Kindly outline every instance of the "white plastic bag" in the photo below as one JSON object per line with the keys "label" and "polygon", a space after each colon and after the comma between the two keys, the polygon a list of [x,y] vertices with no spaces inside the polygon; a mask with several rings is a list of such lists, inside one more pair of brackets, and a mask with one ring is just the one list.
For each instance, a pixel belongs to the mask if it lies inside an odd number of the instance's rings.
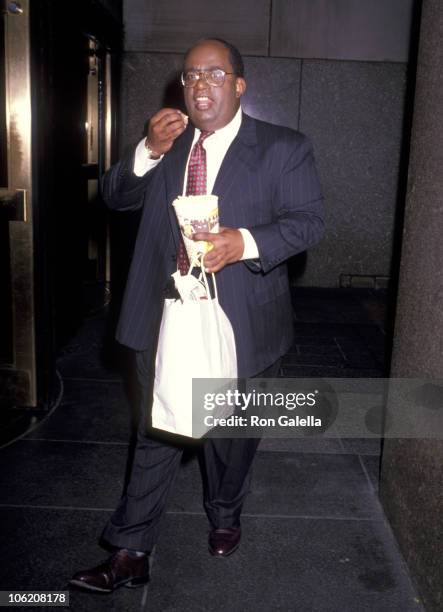
{"label": "white plastic bag", "polygon": [[[173,276],[181,299],[165,299],[156,357],[152,413],[152,427],[184,436],[201,438],[211,427],[205,426],[201,414],[193,419],[192,378],[224,379],[237,380],[237,364],[235,342],[232,326],[220,305],[218,299],[214,276],[212,274],[215,297],[211,297],[206,275],[202,266],[201,281],[190,273],[182,277],[178,271]],[[234,410],[223,407],[214,416],[226,416]]]}

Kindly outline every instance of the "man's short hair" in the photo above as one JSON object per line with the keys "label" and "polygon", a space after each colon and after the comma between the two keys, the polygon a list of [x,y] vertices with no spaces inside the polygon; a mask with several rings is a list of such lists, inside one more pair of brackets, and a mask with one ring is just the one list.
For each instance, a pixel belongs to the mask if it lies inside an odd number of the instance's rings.
{"label": "man's short hair", "polygon": [[204,42],[215,41],[221,44],[228,50],[229,54],[229,59],[232,66],[234,72],[236,76],[244,78],[244,63],[241,54],[238,49],[234,45],[223,39],[215,37],[214,38],[210,37],[211,38],[205,38],[200,40],[185,52],[184,60],[185,62],[187,58],[192,49]]}

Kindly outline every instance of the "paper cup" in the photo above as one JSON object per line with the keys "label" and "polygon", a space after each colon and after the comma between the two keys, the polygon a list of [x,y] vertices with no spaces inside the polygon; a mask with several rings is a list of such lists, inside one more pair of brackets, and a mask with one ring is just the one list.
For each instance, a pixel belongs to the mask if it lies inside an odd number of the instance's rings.
{"label": "paper cup", "polygon": [[218,233],[219,229],[218,196],[213,195],[200,195],[196,196],[180,196],[171,203],[174,207],[182,234],[184,243],[187,253],[190,262],[197,259],[199,255],[207,253],[212,247],[211,243],[204,241],[196,241],[192,240],[192,236],[198,232],[205,232]]}

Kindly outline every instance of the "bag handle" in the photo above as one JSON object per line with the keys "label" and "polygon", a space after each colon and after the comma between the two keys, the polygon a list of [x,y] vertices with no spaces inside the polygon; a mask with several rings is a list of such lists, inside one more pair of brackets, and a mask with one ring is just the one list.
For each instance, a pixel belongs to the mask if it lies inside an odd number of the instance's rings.
{"label": "bag handle", "polygon": [[206,292],[207,298],[211,304],[211,308],[214,319],[214,321],[220,331],[221,325],[220,316],[219,311],[215,302],[219,305],[218,296],[217,286],[214,272],[212,274],[212,278],[214,290],[214,294],[215,300],[211,299],[211,295],[206,272],[204,268],[203,263],[204,254],[198,253],[193,257],[188,271],[188,275],[191,275],[192,271],[198,261],[200,265],[201,270],[198,281],[203,282]]}
{"label": "bag handle", "polygon": [[[211,295],[207,278],[207,275],[203,265],[204,253],[197,253],[192,259],[187,275],[191,275],[194,268],[198,263],[201,269],[199,280],[203,279],[203,283],[205,287],[208,299],[210,299]],[[218,303],[218,294],[216,282],[214,273],[211,273],[214,291],[215,298]]]}

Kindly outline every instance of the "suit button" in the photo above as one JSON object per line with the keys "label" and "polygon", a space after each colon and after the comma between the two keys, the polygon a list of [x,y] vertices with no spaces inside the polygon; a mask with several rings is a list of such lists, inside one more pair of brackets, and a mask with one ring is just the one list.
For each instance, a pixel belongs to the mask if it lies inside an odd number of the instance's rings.
{"label": "suit button", "polygon": [[177,260],[177,255],[175,254],[171,256],[171,260],[174,262],[178,261]]}

